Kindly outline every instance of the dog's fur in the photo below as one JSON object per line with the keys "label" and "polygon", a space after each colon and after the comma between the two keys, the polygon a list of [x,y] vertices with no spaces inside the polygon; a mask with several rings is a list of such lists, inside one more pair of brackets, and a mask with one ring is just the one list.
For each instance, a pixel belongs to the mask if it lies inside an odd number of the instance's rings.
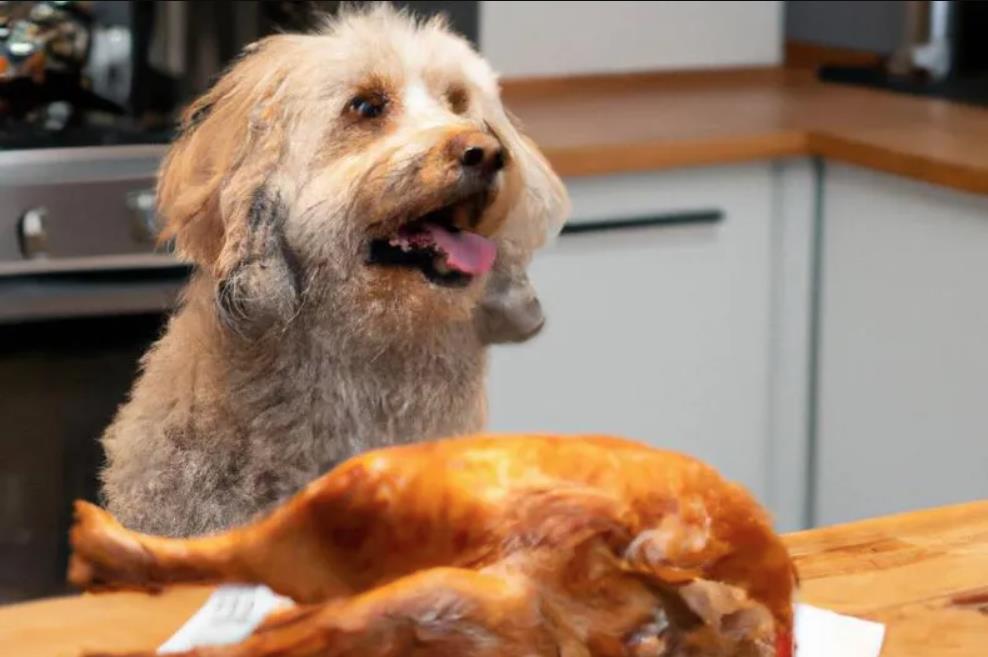
{"label": "dog's fur", "polygon": [[[339,461],[369,447],[475,431],[485,423],[484,377],[486,344],[525,339],[541,327],[541,310],[524,271],[533,252],[558,228],[569,207],[561,181],[502,110],[495,74],[464,40],[451,34],[440,20],[419,23],[381,4],[366,10],[346,12],[313,35],[275,35],[252,45],[215,86],[187,110],[182,131],[162,167],[157,193],[166,233],[196,270],[165,333],[144,358],[142,374],[102,440],[109,460],[103,474],[103,493],[109,509],[131,528],[167,535],[201,534],[240,523],[294,492]],[[508,156],[473,230],[494,237],[499,253],[492,273],[458,288],[434,285],[417,270],[367,265],[367,240],[455,191],[460,169],[449,162],[450,142],[477,133],[497,137]],[[367,92],[388,95],[387,114],[368,122],[352,115],[351,98]]]}

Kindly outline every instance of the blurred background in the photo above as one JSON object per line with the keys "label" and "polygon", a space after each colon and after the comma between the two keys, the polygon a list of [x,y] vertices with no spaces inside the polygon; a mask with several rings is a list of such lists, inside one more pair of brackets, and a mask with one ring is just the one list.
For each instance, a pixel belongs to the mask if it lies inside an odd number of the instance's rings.
{"label": "blurred background", "polygon": [[[532,2],[398,2],[423,15],[444,11],[502,75],[505,101],[568,182],[575,210],[560,239],[536,259],[532,274],[549,318],[546,329],[530,343],[493,350],[490,387],[491,429],[615,433],[696,454],[747,486],[770,507],[781,529],[789,530],[988,496],[988,2]],[[71,499],[95,499],[100,435],[135,377],[139,357],[157,335],[189,271],[155,242],[154,174],[184,103],[203,91],[243,46],[274,30],[304,30],[338,2],[0,2],[0,603],[61,590]]]}

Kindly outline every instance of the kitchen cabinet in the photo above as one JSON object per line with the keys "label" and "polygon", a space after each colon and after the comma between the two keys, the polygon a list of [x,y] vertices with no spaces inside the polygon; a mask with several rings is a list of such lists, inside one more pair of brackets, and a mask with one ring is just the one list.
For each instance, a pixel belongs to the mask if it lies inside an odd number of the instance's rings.
{"label": "kitchen cabinet", "polygon": [[815,521],[823,524],[988,496],[988,199],[849,166],[827,164],[822,180],[822,253],[817,425],[815,440]]}
{"label": "kitchen cabinet", "polygon": [[[555,244],[537,256],[530,271],[548,319],[542,333],[526,344],[492,349],[489,388],[490,429],[497,431],[603,432],[643,440],[653,445],[688,452],[713,464],[776,508],[801,500],[802,478],[784,491],[776,490],[776,470],[793,468],[779,464],[773,430],[773,299],[777,294],[775,268],[782,208],[811,204],[811,184],[797,202],[784,203],[779,191],[785,172],[770,162],[743,165],[570,179],[567,183],[574,203],[573,225],[580,231],[562,234]],[[785,513],[784,526],[799,526],[798,510]],[[812,180],[807,162],[797,165],[802,181]],[[804,435],[790,436],[798,444]]]}

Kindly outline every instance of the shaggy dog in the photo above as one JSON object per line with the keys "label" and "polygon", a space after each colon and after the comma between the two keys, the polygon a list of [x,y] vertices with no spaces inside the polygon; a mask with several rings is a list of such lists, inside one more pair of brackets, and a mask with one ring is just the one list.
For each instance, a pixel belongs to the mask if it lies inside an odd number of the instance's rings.
{"label": "shaggy dog", "polygon": [[182,132],[162,165],[157,191],[165,235],[196,268],[179,309],[142,362],[142,374],[103,439],[108,461],[102,476],[104,498],[111,512],[133,529],[167,535],[196,535],[242,523],[293,493],[338,462],[366,448],[476,431],[485,423],[484,377],[487,344],[523,340],[539,330],[543,316],[524,271],[534,250],[557,230],[569,209],[566,192],[543,158],[504,113],[495,74],[464,40],[450,33],[441,21],[419,23],[382,5],[346,12],[315,34],[271,36],[249,47],[227,73],[185,113]]}

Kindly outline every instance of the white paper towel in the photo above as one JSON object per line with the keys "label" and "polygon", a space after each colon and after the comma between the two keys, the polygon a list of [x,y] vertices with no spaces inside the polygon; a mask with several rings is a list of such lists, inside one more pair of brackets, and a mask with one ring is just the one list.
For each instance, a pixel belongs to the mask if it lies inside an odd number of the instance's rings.
{"label": "white paper towel", "polygon": [[236,643],[246,638],[263,620],[268,614],[279,606],[290,605],[291,601],[275,594],[265,586],[222,586],[217,589],[204,604],[175,634],[159,647],[158,654],[188,651],[195,647]]}
{"label": "white paper towel", "polygon": [[885,628],[883,624],[865,620],[806,605],[797,605],[795,632],[797,647],[796,657],[879,657],[884,639]]}
{"label": "white paper towel", "polygon": [[[273,609],[291,602],[276,595],[265,587],[239,586],[226,586],[218,588],[200,610],[159,649],[159,653],[180,652],[197,646],[216,645],[239,642],[248,636]],[[805,605],[797,605],[795,634],[797,647],[796,657],[879,657],[885,631],[884,625]]]}

